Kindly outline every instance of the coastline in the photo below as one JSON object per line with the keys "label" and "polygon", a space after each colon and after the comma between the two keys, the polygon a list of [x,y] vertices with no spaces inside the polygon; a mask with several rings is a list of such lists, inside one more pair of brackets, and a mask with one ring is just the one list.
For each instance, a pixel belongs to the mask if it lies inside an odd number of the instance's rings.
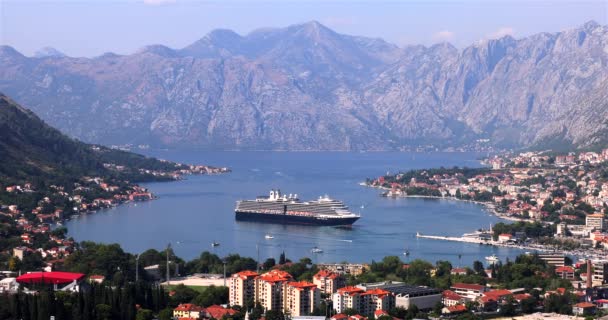
{"label": "coastline", "polygon": [[[440,200],[457,201],[462,202],[471,203],[483,206],[490,214],[500,219],[509,221],[518,222],[535,222],[530,219],[519,218],[502,214],[496,211],[494,204],[487,202],[477,201],[473,200],[459,199],[455,197],[441,197],[437,196],[417,195],[410,195],[404,194],[392,196],[385,196],[381,194],[380,196],[387,198],[416,198],[431,199]],[[370,188],[383,190],[390,191],[391,189],[386,187],[376,186],[372,186],[364,182],[360,182],[359,185]]]}
{"label": "coastline", "polygon": [[[82,216],[94,214],[100,211],[105,210],[111,210],[124,205],[131,203],[145,202],[152,201],[160,198],[151,191],[148,191],[149,197],[142,199],[128,199],[122,200],[118,202],[103,206],[100,206],[93,209],[88,209],[85,211],[81,211],[62,218],[50,224],[53,228],[57,228],[65,225],[66,222],[81,218]],[[173,179],[156,181],[144,182],[145,183],[169,183],[181,181],[186,180],[185,176],[198,175],[219,175],[224,174],[232,172],[228,169],[224,171],[205,173],[200,172],[196,172],[185,174],[181,174]],[[139,182],[135,186],[139,187]],[[118,193],[114,195],[121,195]]]}

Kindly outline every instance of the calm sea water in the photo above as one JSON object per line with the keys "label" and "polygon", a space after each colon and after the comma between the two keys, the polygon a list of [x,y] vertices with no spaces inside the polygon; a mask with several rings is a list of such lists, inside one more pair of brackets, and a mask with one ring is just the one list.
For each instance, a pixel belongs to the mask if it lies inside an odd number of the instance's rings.
{"label": "calm sea water", "polygon": [[[87,240],[121,244],[127,251],[135,253],[151,248],[162,249],[170,242],[178,255],[186,259],[197,257],[202,251],[211,251],[221,255],[235,253],[256,258],[258,251],[261,261],[271,256],[276,258],[284,251],[289,259],[297,259],[307,256],[318,262],[370,262],[391,254],[401,256],[404,261],[420,258],[430,261],[449,260],[455,265],[471,265],[474,260],[484,261],[484,257],[494,253],[503,259],[520,254],[519,250],[415,238],[416,232],[441,235],[460,235],[500,221],[495,217],[491,216],[478,205],[447,200],[419,199],[387,199],[379,196],[380,190],[363,187],[357,184],[366,178],[407,169],[446,166],[479,166],[477,153],[426,153],[238,152],[176,151],[149,150],[147,154],[174,161],[230,167],[234,171],[228,175],[206,176],[192,176],[182,182],[146,184],[160,199],[153,201],[130,204],[80,217],[67,223],[69,235],[80,241]],[[267,194],[270,188],[279,188],[285,193],[297,193],[302,200],[313,199],[326,194],[343,201],[363,217],[350,230],[331,227],[293,226],[234,221],[235,201]],[[325,251],[319,255],[309,252],[315,246]],[[268,241],[263,237],[270,232],[275,238]],[[219,242],[220,246],[211,248],[213,241]],[[403,255],[405,250],[411,251],[408,257]]]}

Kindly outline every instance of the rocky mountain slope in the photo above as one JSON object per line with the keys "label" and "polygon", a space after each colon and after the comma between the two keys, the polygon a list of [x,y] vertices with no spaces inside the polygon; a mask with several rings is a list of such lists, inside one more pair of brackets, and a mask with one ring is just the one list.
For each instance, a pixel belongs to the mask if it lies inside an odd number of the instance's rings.
{"label": "rocky mountain slope", "polygon": [[100,143],[145,143],[176,146],[181,145],[236,149],[345,150],[361,149],[376,150],[425,143],[460,145],[482,138],[500,146],[527,146],[556,142],[588,147],[601,142],[607,126],[596,114],[606,114],[605,94],[608,90],[608,27],[590,22],[578,28],[555,33],[543,33],[520,39],[508,37],[478,42],[460,51],[449,44],[400,48],[382,40],[338,34],[315,21],[279,29],[260,29],[243,37],[229,30],[216,30],[189,46],[177,50],[158,45],[148,46],[131,55],[122,56],[109,53],[92,59],[67,57],[50,48],[37,57],[26,57],[9,47],[0,47],[0,89],[31,108],[49,123],[82,140]]}

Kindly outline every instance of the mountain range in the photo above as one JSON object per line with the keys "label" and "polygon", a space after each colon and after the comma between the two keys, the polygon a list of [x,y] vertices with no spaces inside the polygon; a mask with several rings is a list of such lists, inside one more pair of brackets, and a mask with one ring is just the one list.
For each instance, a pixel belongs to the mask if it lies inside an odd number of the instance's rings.
{"label": "mountain range", "polygon": [[482,140],[493,146],[510,147],[545,146],[587,148],[605,145],[608,140],[608,27],[591,21],[575,29],[551,33],[542,33],[519,39],[508,36],[480,41],[460,50],[445,42],[428,47],[419,45],[399,47],[384,40],[340,34],[314,21],[284,28],[260,29],[243,36],[229,30],[215,30],[185,48],[175,49],[153,44],[129,55],[105,54],[92,58],[69,57],[52,48],[46,48],[33,57],[27,57],[7,45],[0,47],[0,90],[34,111],[50,124],[83,141],[107,144],[143,144],[231,149],[317,150],[386,150],[415,145],[459,146]]}

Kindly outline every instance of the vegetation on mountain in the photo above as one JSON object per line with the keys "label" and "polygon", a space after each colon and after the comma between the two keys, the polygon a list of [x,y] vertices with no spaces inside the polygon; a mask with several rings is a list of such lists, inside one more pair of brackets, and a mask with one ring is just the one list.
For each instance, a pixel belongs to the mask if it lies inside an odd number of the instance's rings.
{"label": "vegetation on mountain", "polygon": [[[166,176],[156,176],[139,170],[158,170],[173,171],[183,167],[169,161],[163,161],[124,151],[116,150],[101,146],[85,144],[70,138],[46,124],[32,112],[20,106],[5,95],[0,94],[0,183],[6,186],[14,184],[32,183],[35,189],[40,189],[54,184],[64,186],[68,186],[85,176],[98,177],[105,177],[116,180],[138,182],[160,180],[171,180]],[[110,169],[107,164],[113,165]]]}

